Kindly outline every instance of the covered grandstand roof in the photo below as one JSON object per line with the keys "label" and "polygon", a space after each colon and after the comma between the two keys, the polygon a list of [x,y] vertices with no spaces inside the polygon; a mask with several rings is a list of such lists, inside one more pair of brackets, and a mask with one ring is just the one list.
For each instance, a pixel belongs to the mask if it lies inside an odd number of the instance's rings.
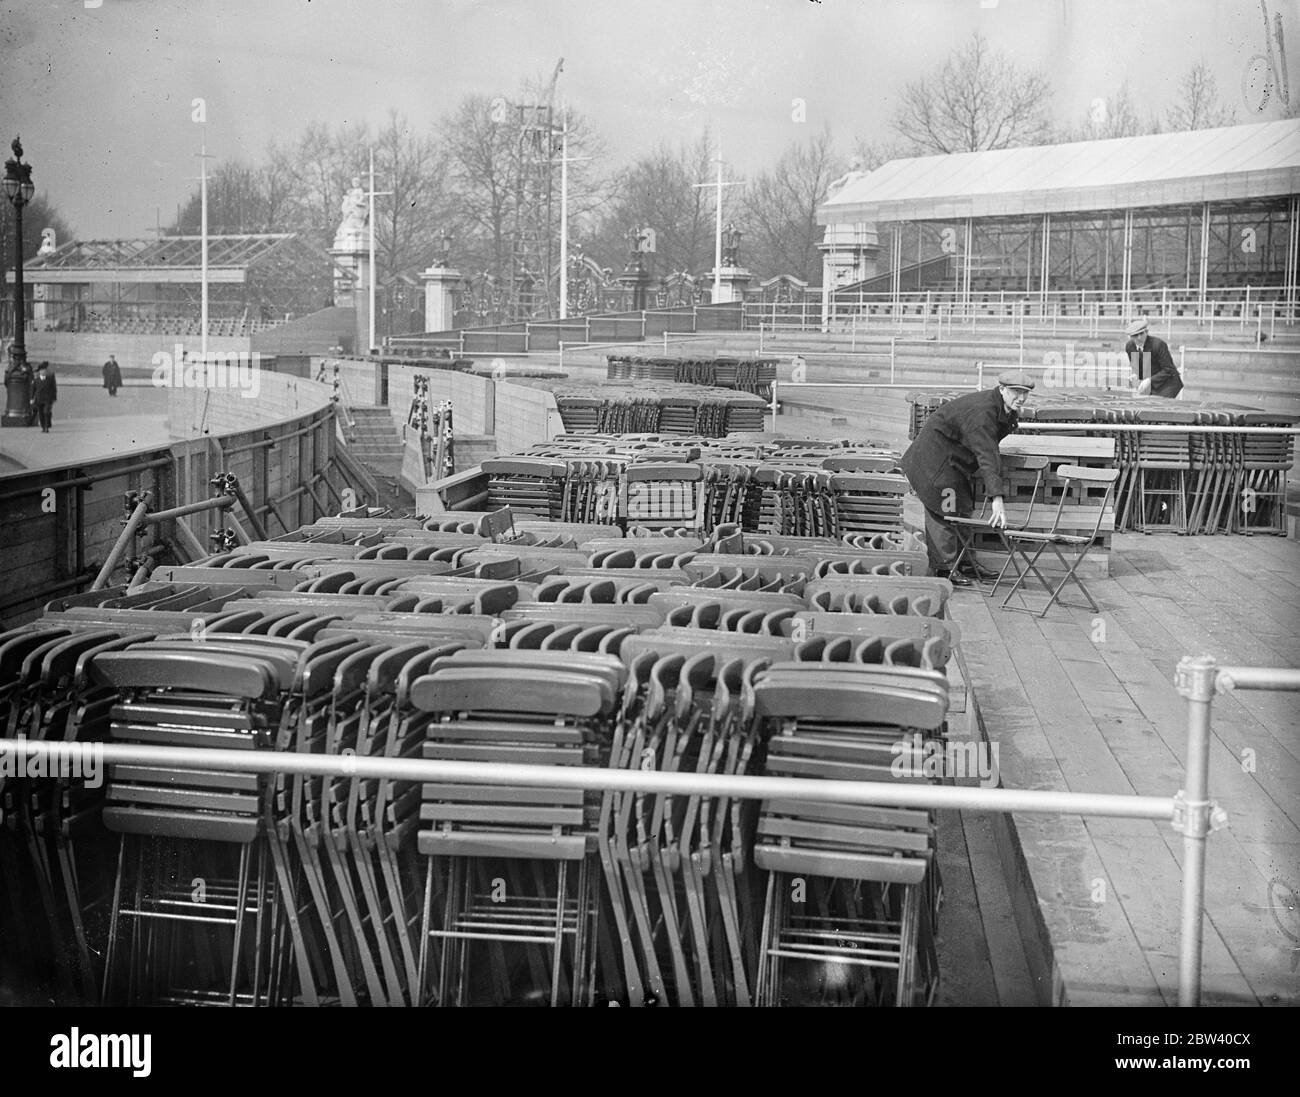
{"label": "covered grandstand roof", "polygon": [[1105,140],[893,160],[849,183],[817,210],[821,224],[1019,216],[1255,199],[1300,193],[1300,119],[1239,126]]}
{"label": "covered grandstand roof", "polygon": [[[165,236],[149,239],[71,241],[57,248],[54,252],[28,261],[25,265],[25,278],[30,282],[63,283],[110,282],[134,283],[199,282],[201,275],[201,236]],[[304,264],[328,267],[329,257],[297,234],[269,234],[209,235],[208,240],[209,280],[213,282],[243,283],[249,268]]]}

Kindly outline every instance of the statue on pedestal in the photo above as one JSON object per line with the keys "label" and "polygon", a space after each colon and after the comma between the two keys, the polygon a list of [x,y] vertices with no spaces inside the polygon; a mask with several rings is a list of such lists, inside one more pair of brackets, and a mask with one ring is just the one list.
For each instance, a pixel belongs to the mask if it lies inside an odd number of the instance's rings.
{"label": "statue on pedestal", "polygon": [[57,248],[55,228],[47,227],[41,231],[41,244],[37,253],[38,257],[53,253]]}
{"label": "statue on pedestal", "polygon": [[863,159],[859,156],[854,156],[850,162],[849,170],[843,175],[829,183],[827,187],[826,199],[834,198],[839,191],[851,183],[870,174],[864,167]]}
{"label": "statue on pedestal", "polygon": [[739,267],[738,251],[742,233],[734,227],[734,223],[728,222],[722,233],[722,267]]}
{"label": "statue on pedestal", "polygon": [[336,233],[333,247],[338,250],[358,251],[364,249],[368,242],[365,235],[368,219],[366,204],[366,196],[359,177],[353,177],[351,189],[346,192],[341,203],[342,221]]}

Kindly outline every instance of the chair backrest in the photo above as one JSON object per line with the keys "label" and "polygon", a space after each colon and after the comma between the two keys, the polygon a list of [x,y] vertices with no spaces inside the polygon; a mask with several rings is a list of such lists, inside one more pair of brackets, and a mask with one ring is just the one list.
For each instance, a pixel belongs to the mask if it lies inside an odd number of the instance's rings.
{"label": "chair backrest", "polygon": [[942,672],[902,666],[885,666],[854,663],[774,663],[756,681],[757,710],[762,716],[841,722],[850,724],[935,729],[943,724],[948,709],[948,683]]}
{"label": "chair backrest", "polygon": [[1091,468],[1074,465],[1060,465],[1056,471],[1064,486],[1057,507],[1050,532],[1058,532],[1062,514],[1067,501],[1072,493],[1071,489],[1088,485],[1105,485],[1105,491],[1099,499],[1091,501],[1080,494],[1075,504],[1083,507],[1096,506],[1096,516],[1089,540],[1095,539],[1105,518],[1107,508],[1110,504],[1116,481],[1119,475],[1119,468]]}
{"label": "chair backrest", "polygon": [[512,671],[510,690],[502,690],[499,670],[494,667],[447,666],[415,681],[411,689],[411,702],[418,709],[431,712],[481,711],[542,713],[580,717],[590,717],[611,711],[617,695],[606,680],[587,674],[553,669]]}

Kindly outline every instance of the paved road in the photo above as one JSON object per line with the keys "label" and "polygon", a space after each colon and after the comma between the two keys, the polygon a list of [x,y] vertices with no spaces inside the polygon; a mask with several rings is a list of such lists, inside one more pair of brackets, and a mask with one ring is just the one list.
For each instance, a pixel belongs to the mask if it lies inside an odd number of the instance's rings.
{"label": "paved road", "polygon": [[97,381],[87,378],[59,376],[59,398],[54,406],[52,430],[47,435],[37,427],[0,429],[0,475],[20,470],[85,461],[137,449],[166,444],[172,437],[167,425],[166,392],[138,379],[110,397]]}

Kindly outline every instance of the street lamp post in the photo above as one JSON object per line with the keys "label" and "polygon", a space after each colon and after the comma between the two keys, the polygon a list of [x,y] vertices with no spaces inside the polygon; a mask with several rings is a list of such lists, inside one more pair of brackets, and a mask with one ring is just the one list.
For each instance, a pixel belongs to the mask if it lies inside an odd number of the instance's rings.
{"label": "street lamp post", "polygon": [[20,139],[16,137],[11,146],[15,157],[6,161],[4,183],[5,194],[14,207],[16,223],[14,301],[15,338],[10,350],[10,361],[5,371],[6,407],[0,422],[1,427],[30,425],[29,415],[30,393],[32,375],[27,360],[25,341],[25,322],[22,213],[23,207],[31,201],[35,188],[31,180],[31,165],[22,161],[23,152]]}

